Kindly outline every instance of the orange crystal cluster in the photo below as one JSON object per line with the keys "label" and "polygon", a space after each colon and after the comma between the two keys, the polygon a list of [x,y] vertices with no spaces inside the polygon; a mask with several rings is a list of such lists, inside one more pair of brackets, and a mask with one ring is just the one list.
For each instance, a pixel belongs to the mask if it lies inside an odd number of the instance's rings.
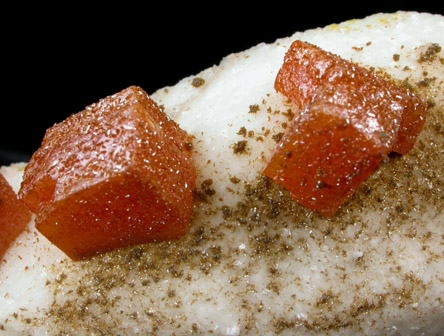
{"label": "orange crystal cluster", "polygon": [[428,107],[426,103],[405,88],[398,86],[373,72],[325,51],[307,42],[295,41],[288,50],[275,82],[275,89],[291,100],[298,110],[264,170],[264,174],[284,186],[299,203],[326,216],[332,216],[348,198],[358,189],[361,184],[378,166],[383,159],[392,151],[405,154],[410,151],[424,125]]}

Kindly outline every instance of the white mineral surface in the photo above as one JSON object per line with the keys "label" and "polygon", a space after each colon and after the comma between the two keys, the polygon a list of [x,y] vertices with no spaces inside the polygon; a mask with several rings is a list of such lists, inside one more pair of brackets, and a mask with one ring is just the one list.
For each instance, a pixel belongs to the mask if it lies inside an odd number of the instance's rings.
{"label": "white mineral surface", "polygon": [[[79,262],[73,262],[35,230],[32,222],[7,253],[0,268],[0,334],[13,335],[209,335],[444,335],[444,52],[437,46],[444,47],[444,16],[400,11],[392,14],[380,14],[295,34],[270,44],[260,44],[244,52],[227,56],[220,64],[184,79],[174,86],[161,89],[151,95],[180,126],[194,136],[193,150],[198,171],[198,196],[195,206],[195,214],[190,233],[177,241],[143,245],[119,250]],[[283,189],[261,177],[261,171],[293,112],[291,104],[273,90],[274,79],[289,45],[296,39],[306,40],[366,67],[371,67],[410,87],[431,104],[426,126],[409,155],[389,157],[333,218],[325,218],[294,203]],[[25,164],[16,164],[0,169],[17,191]]]}

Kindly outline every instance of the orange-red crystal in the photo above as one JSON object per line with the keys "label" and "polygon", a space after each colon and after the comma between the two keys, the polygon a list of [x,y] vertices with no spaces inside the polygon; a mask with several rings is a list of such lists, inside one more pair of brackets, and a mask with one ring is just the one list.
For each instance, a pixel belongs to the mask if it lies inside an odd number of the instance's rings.
{"label": "orange-red crystal", "polygon": [[25,230],[27,225],[31,219],[32,214],[28,209],[18,198],[13,189],[4,176],[0,172],[0,259],[17,237]]}
{"label": "orange-red crystal", "polygon": [[398,86],[371,71],[343,59],[306,42],[294,41],[285,57],[284,62],[276,78],[275,88],[290,99],[298,110],[264,170],[264,174],[284,186],[298,202],[311,209],[331,217],[347,199],[358,189],[360,185],[377,167],[382,160],[392,151],[404,154],[410,151],[423,127],[428,108],[427,104],[408,90]]}
{"label": "orange-red crystal", "polygon": [[32,157],[25,171],[24,178],[19,195],[32,211],[36,213],[36,227],[45,236],[73,259],[79,259],[117,248],[157,240],[168,240],[176,238],[188,231],[192,209],[192,201],[196,175],[189,146],[191,137],[165,114],[153,100],[140,87],[132,86],[114,95],[105,98],[47,130],[41,146]]}

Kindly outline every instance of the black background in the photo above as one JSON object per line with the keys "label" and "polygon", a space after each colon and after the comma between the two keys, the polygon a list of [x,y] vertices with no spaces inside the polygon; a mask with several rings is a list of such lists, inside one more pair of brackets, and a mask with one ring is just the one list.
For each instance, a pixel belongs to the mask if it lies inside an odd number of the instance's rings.
{"label": "black background", "polygon": [[106,4],[100,7],[73,5],[56,6],[26,5],[3,11],[2,26],[2,91],[0,145],[0,165],[26,160],[39,147],[46,129],[88,105],[131,85],[139,85],[149,93],[168,85],[173,85],[184,77],[192,75],[220,62],[223,57],[231,53],[238,52],[262,42],[274,42],[277,38],[286,37],[296,32],[353,19],[357,19],[379,12],[394,12],[398,10],[410,10],[444,14],[438,2],[428,2],[399,5],[384,3],[333,2],[291,3],[267,2],[263,5],[238,2],[234,4],[215,2],[206,2],[198,6],[187,4],[176,5],[170,2],[166,6],[155,2]]}

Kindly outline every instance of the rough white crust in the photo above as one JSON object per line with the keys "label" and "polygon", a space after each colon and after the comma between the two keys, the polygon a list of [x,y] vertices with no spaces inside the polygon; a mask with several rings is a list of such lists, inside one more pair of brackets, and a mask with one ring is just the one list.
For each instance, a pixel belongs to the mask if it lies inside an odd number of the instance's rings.
{"label": "rough white crust", "polygon": [[[444,142],[444,90],[443,51],[428,52],[435,42],[444,48],[444,17],[437,15],[409,12],[380,14],[295,34],[271,44],[261,44],[241,53],[228,56],[218,65],[182,80],[174,86],[158,90],[152,96],[182,127],[195,136],[194,149],[199,171],[199,184],[205,181],[212,190],[198,189],[202,200],[196,203],[196,217],[190,234],[178,241],[124,249],[83,262],[73,263],[30,226],[8,253],[0,270],[0,333],[15,335],[102,334],[107,335],[162,334],[267,335],[357,335],[439,335],[444,329],[444,188],[443,182]],[[408,156],[389,158],[335,218],[327,220],[290,202],[285,191],[257,177],[288,117],[289,104],[273,91],[273,81],[287,47],[295,39],[306,40],[368,67],[374,67],[413,87],[421,96],[433,103],[426,127],[415,148]],[[23,164],[1,169],[17,190]],[[243,150],[234,154],[238,141],[245,141]]]}

